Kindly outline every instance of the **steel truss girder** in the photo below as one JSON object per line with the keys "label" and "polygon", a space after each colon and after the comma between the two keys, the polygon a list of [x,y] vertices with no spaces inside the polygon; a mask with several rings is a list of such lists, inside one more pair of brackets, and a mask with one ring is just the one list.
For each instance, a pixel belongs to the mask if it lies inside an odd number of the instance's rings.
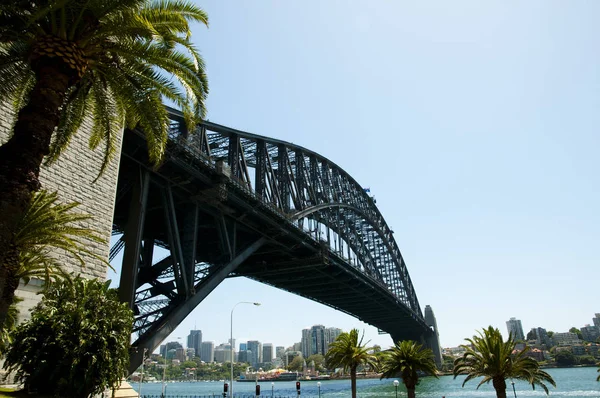
{"label": "steel truss girder", "polygon": [[175,306],[170,306],[165,315],[161,318],[159,322],[155,322],[151,327],[142,337],[134,342],[130,358],[130,374],[142,363],[142,354],[145,348],[151,352],[178,326],[192,310],[230,274],[242,263],[262,246],[266,242],[266,238],[260,238],[240,252],[229,262],[219,267],[213,272],[195,286],[195,294]]}
{"label": "steel truss girder", "polygon": [[[263,201],[275,206],[284,213],[290,215],[319,206],[341,203],[350,207],[375,229],[363,239],[368,242],[383,242],[383,247],[369,249],[362,247],[358,233],[350,233],[350,228],[357,228],[351,225],[350,220],[342,218],[336,224],[333,219],[321,220],[324,227],[330,229],[343,227],[345,233],[335,242],[328,236],[328,244],[347,248],[346,256],[355,257],[365,273],[375,280],[388,286],[390,293],[402,299],[411,310],[422,317],[418,301],[402,256],[393,238],[393,234],[375,205],[373,200],[352,177],[332,162],[311,151],[296,145],[228,128],[205,121],[201,126],[202,137],[206,137],[208,144],[194,149],[203,156],[218,159],[227,159],[231,170],[232,177]],[[254,180],[252,180],[249,168],[254,168]],[[210,148],[210,154],[206,153],[206,148]]]}

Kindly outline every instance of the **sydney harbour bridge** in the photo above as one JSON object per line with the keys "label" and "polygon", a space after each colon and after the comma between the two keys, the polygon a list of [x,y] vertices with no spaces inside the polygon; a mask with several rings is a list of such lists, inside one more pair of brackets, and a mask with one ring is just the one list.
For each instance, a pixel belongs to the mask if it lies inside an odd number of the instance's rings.
{"label": "sydney harbour bridge", "polygon": [[[122,300],[129,303],[135,314],[131,370],[141,364],[144,348],[152,352],[216,286],[228,277],[243,276],[310,299],[351,315],[390,334],[394,341],[410,339],[425,343],[439,352],[439,344],[433,322],[425,320],[405,263],[391,231],[372,199],[352,177],[336,164],[311,150],[286,142],[240,131],[208,122],[202,123],[193,133],[186,130],[182,115],[175,110],[170,110],[170,135],[164,162],[157,167],[149,163],[144,135],[138,131],[126,131],[123,140],[112,234],[120,237],[112,246],[110,253],[111,261],[123,250],[123,260],[119,292]],[[166,249],[164,258],[156,260],[155,247]]]}

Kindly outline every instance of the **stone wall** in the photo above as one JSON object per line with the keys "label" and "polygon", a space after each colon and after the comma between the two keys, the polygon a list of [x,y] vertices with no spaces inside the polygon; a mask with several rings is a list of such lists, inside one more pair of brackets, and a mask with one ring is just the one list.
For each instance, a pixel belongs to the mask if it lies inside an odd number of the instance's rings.
{"label": "stone wall", "polygon": [[[40,174],[40,179],[43,187],[49,191],[58,191],[60,201],[76,201],[82,204],[77,207],[77,211],[93,214],[94,218],[84,223],[83,227],[95,229],[106,239],[107,244],[100,244],[89,240],[85,243],[89,250],[104,259],[108,259],[109,249],[119,164],[119,156],[122,136],[118,138],[118,151],[103,175],[95,183],[103,158],[101,148],[93,152],[88,147],[89,127],[87,122],[73,138],[67,150],[62,154],[60,159],[50,167],[43,167]],[[107,265],[92,256],[85,256],[86,266],[82,268],[76,260],[71,259],[61,252],[56,252],[57,257],[64,258],[65,268],[71,272],[79,273],[84,277],[106,279]],[[20,305],[20,319],[28,318],[28,310],[39,301],[40,295],[35,294],[40,288],[42,284],[38,281],[33,281],[27,286],[21,285],[16,295],[25,299]],[[13,114],[8,106],[3,106],[0,102],[0,144],[8,140],[12,124]]]}

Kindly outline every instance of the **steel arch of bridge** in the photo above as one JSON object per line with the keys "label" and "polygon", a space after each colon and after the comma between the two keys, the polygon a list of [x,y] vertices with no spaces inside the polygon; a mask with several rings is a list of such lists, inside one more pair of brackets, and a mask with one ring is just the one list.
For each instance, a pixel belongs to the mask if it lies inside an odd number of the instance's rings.
{"label": "steel arch of bridge", "polygon": [[[139,132],[127,132],[124,142],[113,231],[124,235],[111,247],[111,260],[125,248],[120,290],[121,297],[134,308],[136,315],[134,330],[138,352],[132,355],[132,369],[142,361],[139,352],[142,347],[153,350],[201,300],[227,276],[243,275],[300,294],[356,316],[384,330],[396,334],[382,318],[366,317],[355,304],[303,289],[287,280],[299,277],[303,266],[312,267],[323,275],[334,275],[347,290],[347,297],[365,295],[362,300],[384,301],[402,312],[413,322],[421,336],[430,330],[425,322],[406,265],[389,227],[370,196],[349,174],[325,157],[300,146],[206,122],[202,123],[194,134],[188,134],[181,114],[171,109],[170,137],[164,164],[156,170],[145,159],[145,144]],[[208,240],[208,230],[215,232],[219,253],[213,253],[200,242]],[[154,246],[160,246],[169,250],[170,255],[158,261],[154,259]]]}

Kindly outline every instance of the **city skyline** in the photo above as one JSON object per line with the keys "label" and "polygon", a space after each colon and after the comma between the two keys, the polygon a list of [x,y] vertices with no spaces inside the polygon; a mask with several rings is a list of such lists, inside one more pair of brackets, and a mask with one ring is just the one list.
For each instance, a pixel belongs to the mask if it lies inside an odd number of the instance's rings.
{"label": "city skyline", "polygon": [[[400,248],[423,311],[427,304],[435,311],[442,347],[457,346],[489,324],[506,333],[505,321],[514,316],[522,320],[525,331],[535,326],[562,332],[573,326],[582,327],[596,311],[596,281],[600,280],[596,249],[600,236],[598,175],[600,160],[594,150],[600,146],[597,128],[600,123],[600,55],[594,49],[600,28],[593,16],[600,14],[600,3],[582,2],[567,5],[540,1],[509,3],[499,1],[454,3],[386,2],[374,6],[367,1],[294,3],[246,2],[232,6],[213,0],[202,3],[211,20],[211,29],[194,28],[194,41],[205,57],[211,90],[207,104],[209,121],[301,145],[323,155],[347,171],[364,187],[369,187]],[[232,278],[219,285],[173,333],[183,338],[196,322],[208,340],[227,342],[231,308],[239,301],[259,301],[262,307],[235,309],[234,336],[239,339],[255,339],[288,346],[296,332],[317,323],[364,330],[371,342],[388,348],[393,341],[355,319],[298,297],[246,279]]]}

